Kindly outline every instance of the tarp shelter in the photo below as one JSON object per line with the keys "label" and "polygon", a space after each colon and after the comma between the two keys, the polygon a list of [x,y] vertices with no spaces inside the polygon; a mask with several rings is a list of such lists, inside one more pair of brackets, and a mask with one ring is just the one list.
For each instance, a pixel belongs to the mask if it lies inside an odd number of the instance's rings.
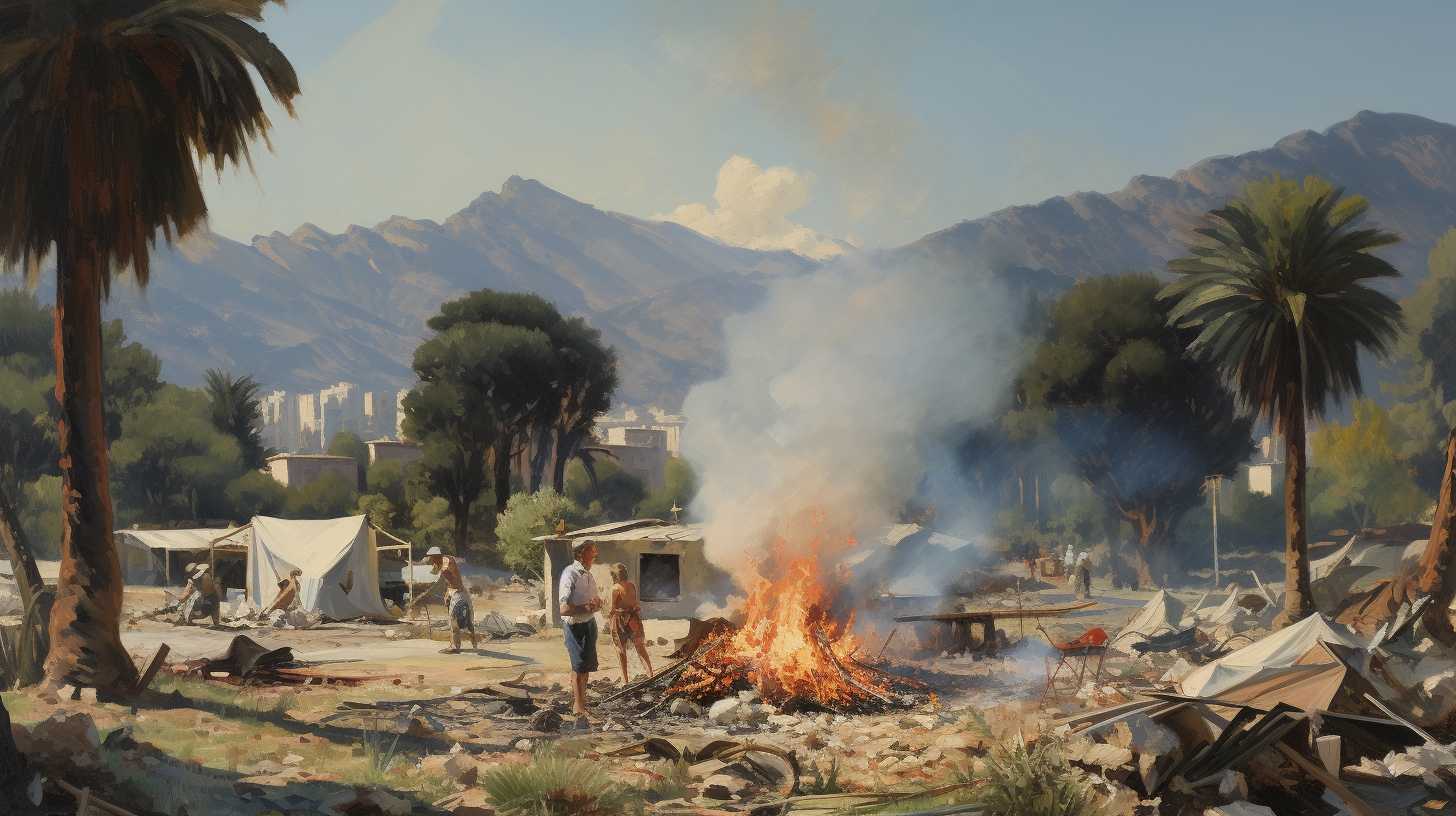
{"label": "tarp shelter", "polygon": [[1133,643],[1141,643],[1153,636],[1177,631],[1181,629],[1185,611],[1185,604],[1165,590],[1159,590],[1127,624],[1118,633],[1108,646],[1130,654]]}
{"label": "tarp shelter", "polygon": [[117,544],[125,583],[144,585],[181,585],[186,579],[184,567],[188,561],[206,560],[212,541],[230,532],[223,529],[140,530],[129,529],[115,531],[114,537]]}
{"label": "tarp shelter", "polygon": [[1283,674],[1300,663],[1313,648],[1322,643],[1364,650],[1366,643],[1343,626],[1316,613],[1257,642],[1197,669],[1185,677],[1180,684],[1181,692],[1186,695],[1204,697],[1218,697],[1225,691]]}
{"label": "tarp shelter", "polygon": [[324,520],[287,520],[260,516],[252,518],[246,588],[248,602],[258,609],[267,606],[276,596],[279,584],[296,568],[302,571],[300,609],[336,620],[367,618],[392,620],[384,606],[379,587],[378,549],[373,530],[364,515]]}

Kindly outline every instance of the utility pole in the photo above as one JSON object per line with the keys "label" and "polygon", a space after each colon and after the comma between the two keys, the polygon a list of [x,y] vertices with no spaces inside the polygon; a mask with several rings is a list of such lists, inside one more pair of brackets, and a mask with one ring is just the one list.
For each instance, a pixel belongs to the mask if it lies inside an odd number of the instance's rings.
{"label": "utility pole", "polygon": [[1215,588],[1220,585],[1218,527],[1218,498],[1221,476],[1214,475],[1208,479],[1211,489],[1212,536],[1213,552],[1213,581]]}

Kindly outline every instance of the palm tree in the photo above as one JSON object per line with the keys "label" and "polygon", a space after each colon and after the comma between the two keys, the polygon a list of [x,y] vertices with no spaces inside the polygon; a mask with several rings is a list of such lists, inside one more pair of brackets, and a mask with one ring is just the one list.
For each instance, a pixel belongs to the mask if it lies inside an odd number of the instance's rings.
{"label": "palm tree", "polygon": [[230,373],[215,369],[206,371],[204,388],[209,398],[211,423],[218,431],[235,439],[239,444],[244,463],[250,469],[262,469],[267,452],[262,442],[260,426],[261,412],[258,396],[259,384],[250,376],[233,377]]}
{"label": "palm tree", "polygon": [[255,70],[268,91],[289,113],[300,86],[290,62],[255,26],[269,0],[0,0],[0,165],[6,168],[0,179],[0,251],[9,267],[23,266],[33,284],[44,259],[55,253],[56,395],[64,509],[59,585],[50,622],[51,650],[45,665],[48,682],[94,687],[109,695],[124,694],[137,676],[118,635],[123,586],[114,544],[101,387],[101,306],[116,272],[127,270],[144,287],[158,233],[168,242],[203,224],[207,211],[198,175],[204,163],[218,171],[247,158],[250,141],[266,136],[270,123],[248,69]]}
{"label": "palm tree", "polygon": [[1369,281],[1399,276],[1399,271],[1371,251],[1396,243],[1398,236],[1374,227],[1356,228],[1369,206],[1364,197],[1348,196],[1321,179],[1309,178],[1302,185],[1276,177],[1248,184],[1242,197],[1206,215],[1187,256],[1170,262],[1169,270],[1183,277],[1165,288],[1160,296],[1174,301],[1169,324],[1197,330],[1188,351],[1218,365],[1244,410],[1270,420],[1285,442],[1286,589],[1283,626],[1314,612],[1310,594],[1306,520],[1306,418],[1321,416],[1327,407],[1361,391],[1359,355],[1363,349],[1387,357],[1402,326],[1401,308],[1391,297],[1368,286]]}

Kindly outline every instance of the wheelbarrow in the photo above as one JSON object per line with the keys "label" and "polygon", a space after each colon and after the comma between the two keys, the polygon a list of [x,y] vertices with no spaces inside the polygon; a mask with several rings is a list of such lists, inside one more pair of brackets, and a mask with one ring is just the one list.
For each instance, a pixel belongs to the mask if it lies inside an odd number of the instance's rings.
{"label": "wheelbarrow", "polygon": [[1091,628],[1078,637],[1070,641],[1055,641],[1040,624],[1037,628],[1056,652],[1058,659],[1053,667],[1048,659],[1048,675],[1042,698],[1043,702],[1048,696],[1057,697],[1062,691],[1057,682],[1065,674],[1065,679],[1071,681],[1070,694],[1080,690],[1087,675],[1092,658],[1096,657],[1092,683],[1099,682],[1109,641],[1106,631],[1100,627]]}

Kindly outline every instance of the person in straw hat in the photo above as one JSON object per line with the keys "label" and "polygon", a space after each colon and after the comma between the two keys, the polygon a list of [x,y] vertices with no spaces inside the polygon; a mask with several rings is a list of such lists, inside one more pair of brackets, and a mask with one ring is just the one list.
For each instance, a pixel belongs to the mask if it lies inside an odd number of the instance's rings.
{"label": "person in straw hat", "polygon": [[429,548],[425,554],[425,560],[432,565],[432,573],[441,576],[426,592],[417,597],[410,610],[442,584],[447,588],[446,603],[451,631],[451,647],[441,652],[449,654],[459,654],[462,630],[469,632],[473,651],[478,651],[478,638],[474,627],[472,602],[465,588],[457,557],[444,555],[440,548],[436,546]]}
{"label": "person in straw hat", "polygon": [[179,600],[180,615],[179,624],[190,625],[193,620],[200,617],[210,616],[213,626],[220,625],[220,610],[218,598],[219,590],[207,563],[192,563],[187,568],[189,576],[185,591]]}

